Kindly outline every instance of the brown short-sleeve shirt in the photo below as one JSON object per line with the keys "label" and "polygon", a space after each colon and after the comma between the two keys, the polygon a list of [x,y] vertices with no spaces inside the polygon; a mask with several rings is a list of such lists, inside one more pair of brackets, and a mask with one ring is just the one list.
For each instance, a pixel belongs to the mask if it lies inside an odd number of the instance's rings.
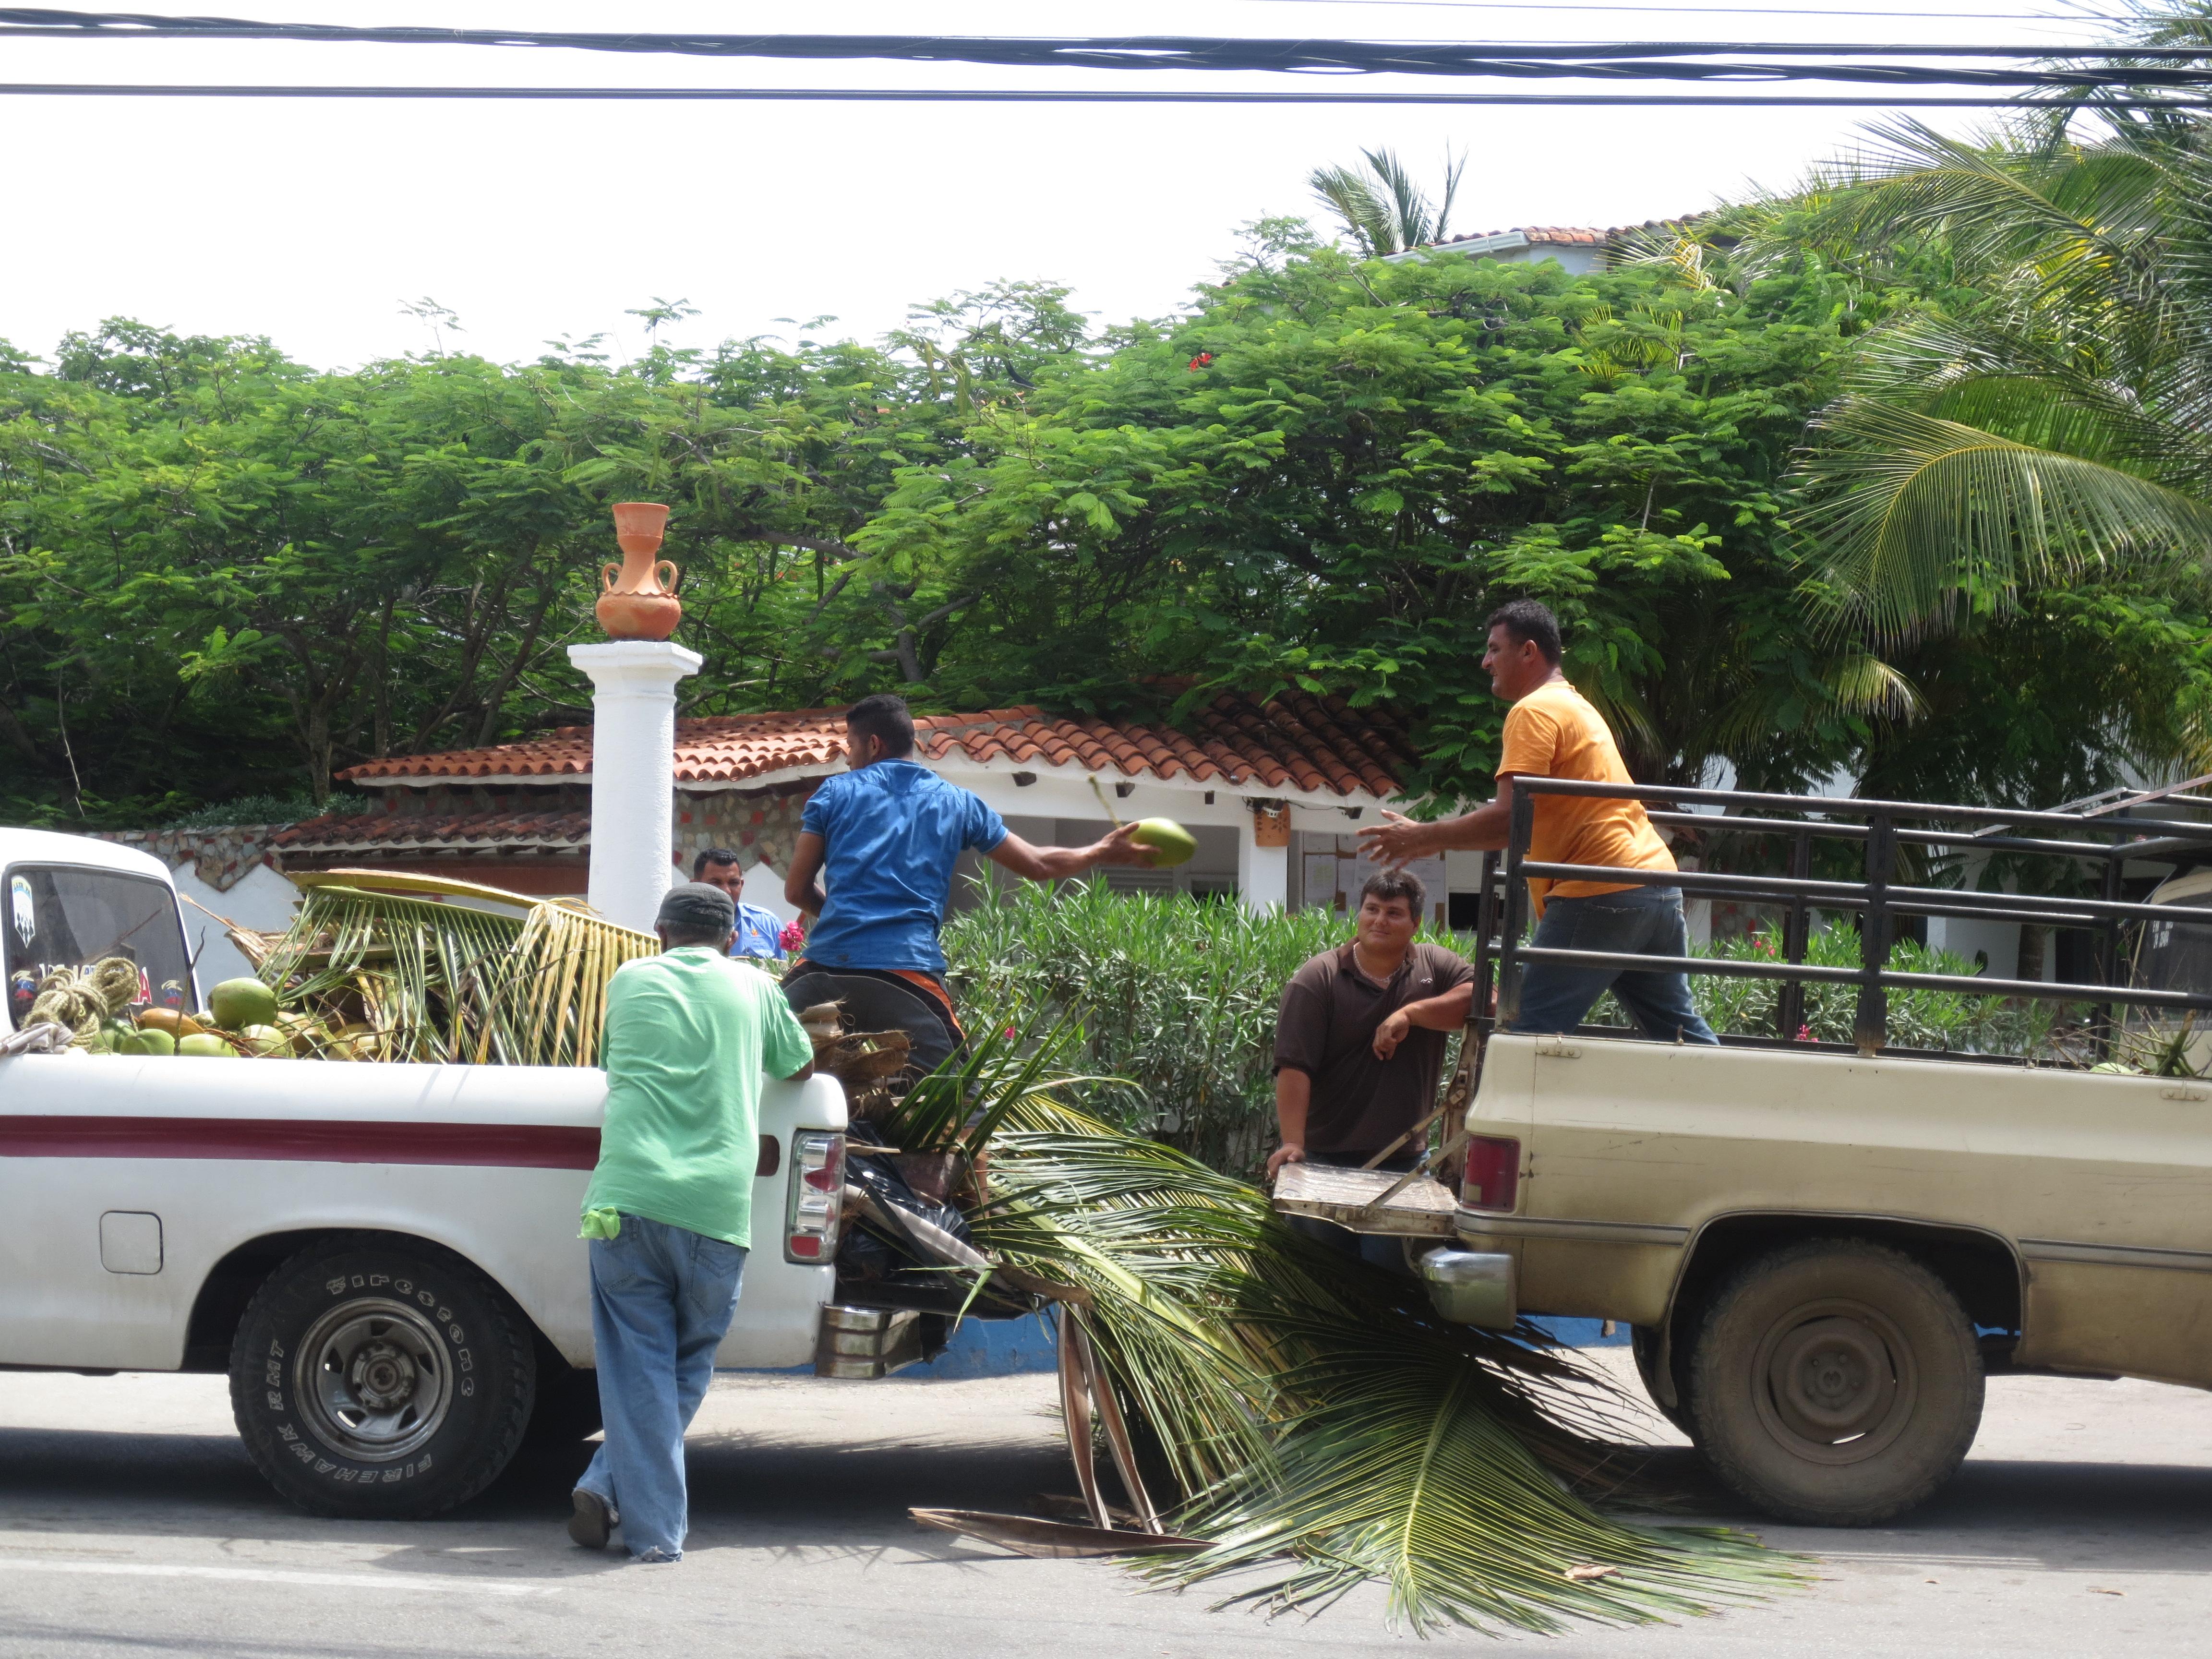
{"label": "brown short-sleeve shirt", "polygon": [[1406,1005],[1434,997],[1474,981],[1474,969],[1457,954],[1437,945],[1416,942],[1388,985],[1378,984],[1357,968],[1353,945],[1347,943],[1310,958],[1287,983],[1282,997],[1276,1036],[1275,1066],[1303,1071],[1313,1080],[1305,1145],[1310,1157],[1363,1160],[1386,1147],[1434,1108],[1449,1033],[1414,1027],[1387,1062],[1376,1058],[1370,1045],[1382,1020]]}

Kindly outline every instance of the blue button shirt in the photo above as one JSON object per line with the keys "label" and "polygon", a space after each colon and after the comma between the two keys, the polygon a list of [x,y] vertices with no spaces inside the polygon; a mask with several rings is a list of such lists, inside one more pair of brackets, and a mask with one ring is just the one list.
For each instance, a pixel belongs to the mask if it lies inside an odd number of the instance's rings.
{"label": "blue button shirt", "polygon": [[888,759],[823,780],[805,805],[801,829],[822,837],[826,848],[823,875],[827,903],[808,937],[805,957],[825,966],[943,972],[945,962],[939,944],[957,857],[965,848],[989,854],[1008,833],[1000,816],[973,793],[948,783],[909,759]]}
{"label": "blue button shirt", "polygon": [[737,934],[728,953],[733,957],[776,960],[785,956],[781,942],[783,922],[775,913],[764,908],[739,901],[736,906],[735,928]]}

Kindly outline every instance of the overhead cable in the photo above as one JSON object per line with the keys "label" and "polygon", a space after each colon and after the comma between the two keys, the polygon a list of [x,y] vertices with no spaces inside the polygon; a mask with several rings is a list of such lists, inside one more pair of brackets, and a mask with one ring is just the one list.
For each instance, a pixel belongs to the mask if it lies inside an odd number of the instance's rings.
{"label": "overhead cable", "polygon": [[2212,108],[2209,98],[2073,95],[2041,100],[1993,95],[1899,96],[1803,94],[1676,94],[1346,91],[1212,89],[778,88],[387,85],[328,85],[0,82],[0,96],[237,98],[250,99],[419,99],[430,100],[872,102],[1015,104],[1468,106],[1670,107],[1967,108],[2032,111],[2202,111]]}
{"label": "overhead cable", "polygon": [[873,60],[1132,70],[1180,70],[1447,75],[1486,75],[1498,61],[1598,61],[1714,57],[1727,53],[1789,58],[1951,58],[2032,60],[2062,55],[2070,59],[2186,64],[2212,58],[2212,46],[1747,42],[1499,43],[1170,36],[1093,37],[966,37],[948,35],[555,32],[480,28],[267,23],[243,20],[0,8],[0,37],[112,40],[184,39],[532,48],[805,61]]}

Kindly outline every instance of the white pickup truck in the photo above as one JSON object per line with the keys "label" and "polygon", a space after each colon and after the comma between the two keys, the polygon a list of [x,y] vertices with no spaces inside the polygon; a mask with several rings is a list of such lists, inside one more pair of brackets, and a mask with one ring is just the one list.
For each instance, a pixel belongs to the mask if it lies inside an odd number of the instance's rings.
{"label": "white pickup truck", "polygon": [[[605,1080],[597,1069],[132,1057],[70,1052],[0,1058],[0,1370],[227,1371],[239,1429],[259,1469],[284,1495],[314,1512],[350,1516],[425,1516],[463,1501],[495,1479],[528,1435],[575,1437],[597,1427],[586,1250],[577,1235],[580,1203],[597,1151]],[[738,1313],[717,1364],[874,1376],[897,1359],[883,1347],[912,1339],[912,1315],[834,1310],[846,1102],[836,1081],[819,1075],[802,1085],[769,1079],[762,1103],[754,1243]],[[7,1032],[21,1019],[45,972],[123,954],[140,963],[147,998],[199,1007],[173,884],[158,860],[99,840],[0,829]]]}

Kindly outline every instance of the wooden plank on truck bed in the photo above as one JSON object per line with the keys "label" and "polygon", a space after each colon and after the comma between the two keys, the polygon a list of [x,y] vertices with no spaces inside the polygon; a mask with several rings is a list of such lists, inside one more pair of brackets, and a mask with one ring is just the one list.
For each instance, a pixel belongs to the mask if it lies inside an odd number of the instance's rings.
{"label": "wooden plank on truck bed", "polygon": [[1427,1176],[1415,1180],[1384,1206],[1370,1210],[1367,1206],[1402,1178],[1401,1172],[1360,1170],[1308,1163],[1291,1163],[1279,1171],[1272,1196],[1274,1207],[1284,1213],[1315,1217],[1370,1235],[1450,1237],[1458,1200],[1448,1187]]}

